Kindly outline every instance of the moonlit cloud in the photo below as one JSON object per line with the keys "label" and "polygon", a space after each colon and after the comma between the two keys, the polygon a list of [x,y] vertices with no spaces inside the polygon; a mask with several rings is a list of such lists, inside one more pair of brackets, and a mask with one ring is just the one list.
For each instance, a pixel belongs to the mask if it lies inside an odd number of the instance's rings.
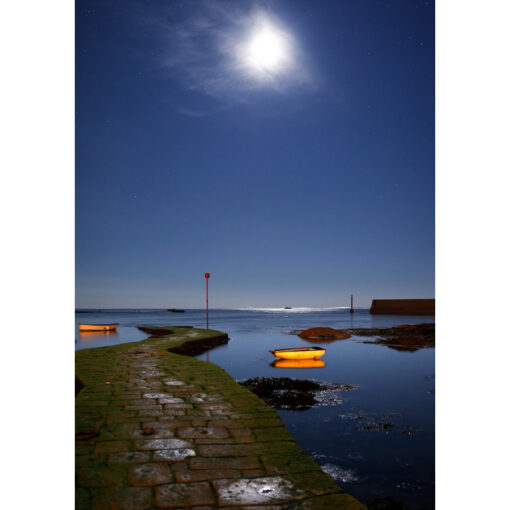
{"label": "moonlit cloud", "polygon": [[295,34],[273,13],[254,4],[238,3],[229,4],[200,1],[195,9],[189,9],[190,16],[179,19],[172,18],[160,25],[164,33],[164,48],[163,67],[187,89],[200,92],[212,98],[237,102],[245,102],[255,93],[264,91],[281,94],[309,92],[316,87],[317,81],[305,53],[299,43],[299,34]]}

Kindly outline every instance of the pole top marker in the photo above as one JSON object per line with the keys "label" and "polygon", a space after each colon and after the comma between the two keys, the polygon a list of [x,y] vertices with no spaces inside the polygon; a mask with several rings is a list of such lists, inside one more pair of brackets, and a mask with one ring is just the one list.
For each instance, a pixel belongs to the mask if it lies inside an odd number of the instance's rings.
{"label": "pole top marker", "polygon": [[205,273],[205,278],[208,279],[210,278],[210,273]]}

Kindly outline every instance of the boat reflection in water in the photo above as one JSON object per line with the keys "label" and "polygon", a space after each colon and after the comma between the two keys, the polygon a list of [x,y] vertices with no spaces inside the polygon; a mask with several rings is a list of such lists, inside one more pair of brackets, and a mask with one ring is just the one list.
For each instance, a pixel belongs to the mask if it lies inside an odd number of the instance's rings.
{"label": "boat reflection in water", "polygon": [[114,331],[79,331],[78,334],[79,341],[84,344],[95,343],[100,340],[103,341],[113,341],[118,339],[119,335],[118,331],[112,330]]}
{"label": "boat reflection in water", "polygon": [[273,362],[269,365],[276,368],[320,368],[325,367],[325,361],[318,359],[279,359]]}
{"label": "boat reflection in water", "polygon": [[113,331],[79,331],[79,334],[80,338],[97,338],[101,336],[117,336],[120,334],[115,330],[111,330]]}

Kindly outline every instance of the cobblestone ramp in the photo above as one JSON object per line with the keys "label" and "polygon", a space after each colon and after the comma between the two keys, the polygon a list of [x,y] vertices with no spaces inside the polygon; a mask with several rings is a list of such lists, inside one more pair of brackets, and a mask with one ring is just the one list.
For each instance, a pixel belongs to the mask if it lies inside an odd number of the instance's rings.
{"label": "cobblestone ramp", "polygon": [[76,352],[76,374],[84,384],[76,399],[76,510],[139,510],[169,508],[216,509],[330,509],[367,510],[357,500],[345,493],[296,444],[276,413],[256,396],[236,383],[227,373],[215,365],[184,356],[169,353],[167,349],[180,343],[219,334],[212,330],[174,329],[175,333],[167,337],[111,347],[84,350]]}

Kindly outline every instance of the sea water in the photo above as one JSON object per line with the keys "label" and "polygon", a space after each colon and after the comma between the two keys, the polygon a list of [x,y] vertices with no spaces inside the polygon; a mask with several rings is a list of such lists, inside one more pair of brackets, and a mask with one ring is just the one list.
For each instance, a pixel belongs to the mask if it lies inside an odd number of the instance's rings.
{"label": "sea water", "polygon": [[[357,385],[358,389],[337,394],[330,405],[321,405],[302,411],[278,410],[279,415],[302,449],[314,458],[335,480],[339,486],[365,503],[376,497],[391,497],[403,503],[410,509],[434,509],[434,441],[435,349],[423,349],[412,352],[399,351],[383,345],[364,343],[370,338],[354,336],[347,340],[324,343],[327,352],[322,358],[326,366],[319,368],[276,368],[271,364],[274,358],[268,351],[275,348],[303,347],[322,344],[310,344],[296,335],[294,331],[319,326],[338,328],[373,328],[435,321],[434,317],[394,316],[371,316],[367,310],[355,310],[354,314],[343,308],[320,309],[316,308],[254,308],[250,309],[209,310],[209,327],[229,334],[230,342],[209,352],[209,360],[225,369],[233,378],[240,380],[255,377],[288,377]],[[205,328],[206,322],[205,310],[188,310],[184,313],[171,313],[164,310],[104,310],[76,314],[76,323],[120,323],[116,333],[80,333],[76,324],[76,349],[80,349],[142,340],[148,336],[137,329],[137,325],[191,325]],[[206,361],[207,354],[197,356]]]}

